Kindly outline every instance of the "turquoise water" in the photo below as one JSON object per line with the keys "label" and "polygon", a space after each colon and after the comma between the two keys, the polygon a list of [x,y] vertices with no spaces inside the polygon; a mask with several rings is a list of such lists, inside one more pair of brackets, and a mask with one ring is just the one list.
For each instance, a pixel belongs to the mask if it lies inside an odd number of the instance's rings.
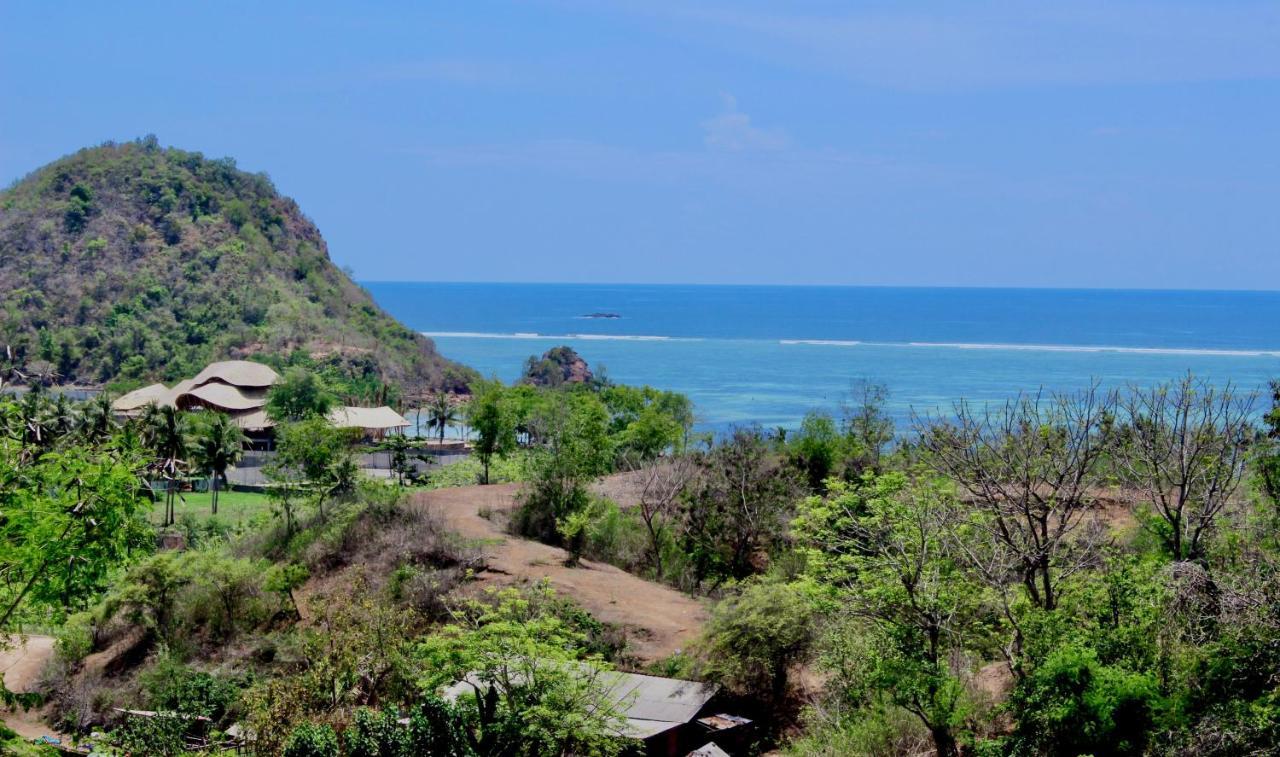
{"label": "turquoise water", "polygon": [[[836,409],[856,380],[869,380],[889,386],[891,410],[900,418],[944,408],[956,399],[1001,400],[1026,390],[1080,388],[1095,378],[1108,385],[1160,382],[1190,371],[1218,383],[1230,381],[1246,389],[1261,388],[1280,373],[1280,293],[1087,290],[941,289],[906,288],[394,283],[365,283],[377,301],[402,322],[433,337],[443,354],[509,381],[518,376],[525,357],[567,343],[617,382],[655,385],[689,394],[696,404],[700,423],[709,429],[744,423],[792,426],[811,408]],[[583,317],[599,311],[622,316],[608,320]]]}

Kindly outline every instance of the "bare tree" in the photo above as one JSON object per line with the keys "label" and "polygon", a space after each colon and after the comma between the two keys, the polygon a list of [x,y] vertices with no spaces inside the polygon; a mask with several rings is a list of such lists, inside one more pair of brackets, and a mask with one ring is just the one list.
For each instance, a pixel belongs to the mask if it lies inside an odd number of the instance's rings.
{"label": "bare tree", "polygon": [[[1058,582],[1088,563],[1096,542],[1078,528],[1084,523],[1100,478],[1100,462],[1107,447],[1115,400],[1114,394],[1100,391],[1096,384],[1079,393],[1022,395],[1000,406],[977,409],[963,400],[955,405],[952,419],[930,422],[915,419],[926,462],[959,485],[970,505],[966,518],[972,529],[992,543],[975,562],[984,578],[1001,589],[1005,572],[1024,588],[1029,599],[1044,610],[1056,607]],[[991,556],[997,556],[1005,565],[993,565]]]}
{"label": "bare tree", "polygon": [[687,490],[696,470],[694,459],[687,455],[675,455],[670,457],[646,462],[631,456],[624,456],[623,464],[632,469],[630,477],[637,499],[637,511],[645,525],[649,538],[651,556],[657,578],[661,579],[665,575],[662,557],[662,549],[669,521],[677,516],[679,499]]}
{"label": "bare tree", "polygon": [[1189,374],[1175,382],[1160,384],[1147,389],[1133,388],[1121,399],[1122,420],[1126,423],[1117,446],[1117,464],[1127,483],[1141,492],[1159,518],[1157,534],[1175,560],[1201,560],[1207,536],[1237,490],[1245,472],[1249,439],[1253,431],[1250,420],[1255,394],[1237,394],[1229,383],[1220,389]]}

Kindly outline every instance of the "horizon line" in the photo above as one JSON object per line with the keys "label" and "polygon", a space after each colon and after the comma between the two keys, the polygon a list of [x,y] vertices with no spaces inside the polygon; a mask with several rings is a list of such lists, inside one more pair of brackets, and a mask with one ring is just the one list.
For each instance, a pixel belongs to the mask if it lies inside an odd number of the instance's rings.
{"label": "horizon line", "polygon": [[1077,286],[1023,285],[929,285],[907,284],[828,284],[806,283],[740,283],[611,281],[574,282],[564,281],[498,281],[464,280],[389,279],[352,277],[357,284],[417,284],[450,285],[527,286],[583,286],[711,287],[768,288],[823,289],[893,289],[1002,291],[1017,290],[1077,292],[1208,293],[1280,294],[1280,289],[1242,288],[1187,288],[1173,287]]}

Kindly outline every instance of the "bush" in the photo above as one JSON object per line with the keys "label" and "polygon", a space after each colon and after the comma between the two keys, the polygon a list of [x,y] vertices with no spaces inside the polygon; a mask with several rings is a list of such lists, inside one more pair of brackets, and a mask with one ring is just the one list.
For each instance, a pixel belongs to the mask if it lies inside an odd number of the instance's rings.
{"label": "bush", "polygon": [[367,708],[361,708],[356,711],[354,721],[344,734],[347,757],[397,757],[408,754],[408,731],[398,723],[396,715],[390,711],[378,711]]}
{"label": "bush", "polygon": [[156,658],[152,666],[140,674],[139,678],[149,709],[175,711],[183,714],[208,717],[217,723],[238,699],[239,692],[234,683],[209,673],[193,669],[162,651]]}
{"label": "bush", "polygon": [[1009,704],[1018,723],[1015,740],[1027,752],[1048,755],[1140,755],[1144,753],[1162,705],[1155,680],[1150,676],[1101,665],[1092,649],[1065,647],[1050,654],[1015,691]]}
{"label": "bush", "polygon": [[305,723],[296,727],[290,734],[282,751],[283,757],[339,757],[339,743],[337,735],[329,725],[321,724]]}

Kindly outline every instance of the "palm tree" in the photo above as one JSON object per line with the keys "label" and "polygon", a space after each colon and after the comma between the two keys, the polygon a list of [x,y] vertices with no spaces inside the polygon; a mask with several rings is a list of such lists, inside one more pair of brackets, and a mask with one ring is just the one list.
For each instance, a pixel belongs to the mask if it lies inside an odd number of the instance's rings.
{"label": "palm tree", "polygon": [[87,441],[91,443],[100,442],[110,438],[117,426],[110,396],[106,392],[102,392],[83,404],[80,409],[78,428],[80,435]]}
{"label": "palm tree", "polygon": [[449,395],[443,392],[436,393],[428,410],[429,414],[428,428],[437,429],[439,442],[443,443],[446,429],[458,422],[460,416],[457,408],[450,399]]}
{"label": "palm tree", "polygon": [[185,459],[189,453],[188,420],[176,407],[169,405],[159,406],[147,405],[142,418],[144,441],[156,457],[152,466],[166,481],[166,511],[163,526],[172,525],[176,520],[174,505],[176,481],[186,464]]}
{"label": "palm tree", "polygon": [[221,413],[213,413],[207,421],[198,425],[192,439],[192,456],[199,469],[209,475],[212,481],[211,494],[212,514],[217,514],[219,491],[219,481],[227,484],[226,473],[228,468],[236,464],[243,456],[245,440],[244,432],[225,415]]}

